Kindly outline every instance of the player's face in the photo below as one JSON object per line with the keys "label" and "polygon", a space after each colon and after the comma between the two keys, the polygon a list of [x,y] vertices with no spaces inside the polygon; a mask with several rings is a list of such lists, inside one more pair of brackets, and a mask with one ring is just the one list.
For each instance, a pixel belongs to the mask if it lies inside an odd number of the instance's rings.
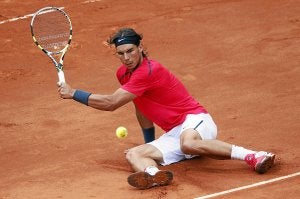
{"label": "player's face", "polygon": [[137,46],[133,44],[125,44],[118,46],[116,49],[116,55],[120,60],[129,70],[133,70],[140,64],[141,64],[143,56],[142,57],[142,52],[143,50],[141,45]]}

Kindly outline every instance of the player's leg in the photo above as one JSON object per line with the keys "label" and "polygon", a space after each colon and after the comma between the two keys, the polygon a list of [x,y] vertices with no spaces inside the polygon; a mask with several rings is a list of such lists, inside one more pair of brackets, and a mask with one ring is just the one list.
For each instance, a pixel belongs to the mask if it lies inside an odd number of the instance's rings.
{"label": "player's leg", "polygon": [[181,145],[181,150],[186,154],[205,156],[208,156],[212,158],[219,159],[230,159],[231,155],[232,145],[215,139],[213,140],[202,140],[199,133],[196,130],[192,129],[188,129],[182,132],[180,141]]}
{"label": "player's leg", "polygon": [[217,127],[209,114],[200,114],[196,115],[187,115],[186,119],[182,125],[182,131],[180,137],[180,142],[181,150],[186,154],[208,156],[219,159],[229,159],[231,156],[231,151],[232,147],[231,144],[226,143],[218,140],[216,140],[217,134]]}
{"label": "player's leg", "polygon": [[154,146],[148,144],[144,144],[133,148],[128,150],[126,157],[127,161],[128,161],[135,172],[129,176],[127,180],[130,185],[140,189],[145,189],[150,188],[154,186],[162,186],[170,184],[173,178],[172,172],[158,169],[156,161],[161,162],[163,158],[163,154]]}
{"label": "player's leg", "polygon": [[182,133],[181,141],[182,151],[186,154],[207,156],[212,158],[219,159],[233,159],[244,160],[248,164],[249,164],[252,169],[261,174],[267,171],[273,166],[275,158],[274,154],[262,151],[259,152],[246,149],[242,147],[233,145],[217,140],[202,140],[198,138],[197,134],[198,133],[191,129]]}
{"label": "player's leg", "polygon": [[260,173],[264,173],[274,164],[275,155],[265,152],[260,152],[254,151],[230,144],[216,139],[216,127],[211,117],[207,114],[201,114],[199,115],[193,115],[187,118],[183,125],[183,131],[181,134],[180,140],[181,150],[186,154],[207,156],[218,159],[234,159],[243,160],[247,162],[256,172]]}
{"label": "player's leg", "polygon": [[126,156],[128,162],[132,165],[133,169],[137,172],[129,176],[128,179],[129,184],[135,187],[142,189],[149,188],[155,185],[166,185],[170,184],[173,178],[172,172],[164,170],[162,171],[157,168],[157,164],[163,165],[168,165],[185,159],[185,154],[183,154],[180,148],[180,134],[182,129],[182,125],[178,125],[155,140],[147,144],[142,145],[129,150]]}
{"label": "player's leg", "polygon": [[156,160],[160,162],[162,159],[162,153],[155,147],[151,145],[147,144],[144,144],[130,149],[129,149],[126,154],[126,158],[129,163],[134,171],[143,171],[149,166],[157,166]]}

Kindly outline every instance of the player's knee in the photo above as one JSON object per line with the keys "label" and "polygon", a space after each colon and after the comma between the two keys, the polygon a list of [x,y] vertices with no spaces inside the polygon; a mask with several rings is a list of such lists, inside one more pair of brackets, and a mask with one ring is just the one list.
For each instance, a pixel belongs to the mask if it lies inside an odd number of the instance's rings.
{"label": "player's knee", "polygon": [[129,149],[126,154],[126,158],[128,162],[133,162],[133,160],[137,158],[138,156],[139,158],[139,154],[138,151],[134,148],[130,149]]}
{"label": "player's knee", "polygon": [[182,141],[181,145],[181,149],[183,153],[188,154],[189,154],[192,148],[192,143],[189,141]]}
{"label": "player's knee", "polygon": [[201,149],[201,140],[183,140],[181,144],[181,149],[184,154],[198,154]]}
{"label": "player's knee", "polygon": [[200,136],[195,130],[191,129],[187,129],[182,133],[180,138],[181,148],[182,152],[186,154],[194,154],[198,148],[199,151],[199,147],[201,146],[201,138]]}

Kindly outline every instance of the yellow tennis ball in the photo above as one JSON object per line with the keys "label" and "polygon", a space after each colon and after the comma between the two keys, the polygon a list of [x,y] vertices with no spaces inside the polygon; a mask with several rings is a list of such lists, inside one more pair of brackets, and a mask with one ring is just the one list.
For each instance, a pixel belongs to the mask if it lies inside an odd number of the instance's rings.
{"label": "yellow tennis ball", "polygon": [[126,128],[121,126],[117,128],[116,131],[116,136],[119,138],[125,138],[128,134],[128,132]]}

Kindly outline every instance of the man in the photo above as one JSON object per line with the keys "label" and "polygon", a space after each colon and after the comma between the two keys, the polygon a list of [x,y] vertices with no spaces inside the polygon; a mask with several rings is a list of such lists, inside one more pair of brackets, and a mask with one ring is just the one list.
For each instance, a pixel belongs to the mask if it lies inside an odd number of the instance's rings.
{"label": "man", "polygon": [[[249,164],[257,173],[264,173],[272,167],[275,158],[274,154],[261,151],[259,152],[250,150],[217,140],[217,128],[212,118],[205,108],[198,103],[188,92],[183,85],[177,78],[158,62],[148,59],[145,51],[141,43],[142,36],[134,30],[130,28],[123,28],[109,38],[108,43],[115,46],[116,55],[120,60],[122,64],[118,69],[116,74],[121,86],[111,95],[92,94],[88,92],[71,88],[69,85],[65,84],[60,85],[59,92],[62,98],[68,99],[72,99],[89,106],[101,110],[108,111],[112,111],[120,107],[129,102],[133,101],[136,111],[136,115],[143,132],[146,143],[129,149],[125,157],[135,172],[128,177],[128,183],[136,188],[143,189],[170,184],[173,178],[172,171],[158,170],[158,164],[163,165],[167,165],[198,156],[206,156],[218,159],[235,159],[242,160]],[[161,127],[166,133],[154,141],[154,123]]]}

